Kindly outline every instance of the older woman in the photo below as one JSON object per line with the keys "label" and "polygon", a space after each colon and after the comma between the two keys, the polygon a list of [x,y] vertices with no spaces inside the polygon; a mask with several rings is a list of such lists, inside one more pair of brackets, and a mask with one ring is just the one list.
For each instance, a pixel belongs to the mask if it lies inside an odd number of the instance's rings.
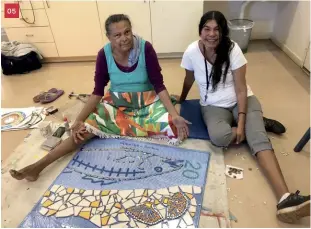
{"label": "older woman", "polygon": [[[194,81],[198,84],[200,93],[200,100],[202,115],[207,126],[212,143],[220,147],[228,147],[231,143],[239,144],[246,138],[248,144],[258,162],[272,186],[279,201],[277,205],[277,215],[279,219],[290,223],[294,222],[302,217],[310,215],[310,196],[305,196],[299,195],[299,191],[290,194],[280,168],[272,146],[265,129],[260,103],[253,93],[251,89],[246,83],[245,75],[247,62],[238,44],[230,40],[227,22],[223,14],[217,11],[211,11],[204,14],[201,19],[199,26],[199,31],[200,39],[189,45],[183,56],[181,66],[185,68],[186,76],[184,81],[183,88],[180,98],[180,102],[184,101]],[[232,127],[233,120],[237,123],[237,127]]]}
{"label": "older woman", "polygon": [[[35,181],[38,177],[40,172],[47,166],[59,158],[75,150],[83,143],[96,135],[102,137],[128,136],[135,137],[150,137],[154,135],[162,135],[167,136],[170,141],[178,141],[187,138],[188,134],[188,126],[189,122],[179,116],[163,83],[163,78],[156,54],[151,44],[137,36],[133,35],[130,19],[125,15],[120,14],[110,16],[105,23],[106,34],[110,42],[99,51],[96,64],[95,81],[95,87],[93,93],[83,109],[77,118],[72,128],[72,135],[39,161],[20,170],[21,171],[11,170],[10,172],[13,177],[19,180],[26,179],[30,181]],[[104,95],[104,89],[110,80],[111,84],[110,90]],[[100,103],[103,96],[104,96],[104,103]]]}

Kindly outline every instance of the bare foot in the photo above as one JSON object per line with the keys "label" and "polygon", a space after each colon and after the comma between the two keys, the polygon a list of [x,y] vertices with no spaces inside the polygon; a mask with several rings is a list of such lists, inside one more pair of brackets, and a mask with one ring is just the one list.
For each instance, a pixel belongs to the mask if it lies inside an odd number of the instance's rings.
{"label": "bare foot", "polygon": [[36,181],[38,179],[39,175],[39,174],[31,165],[26,167],[25,168],[20,170],[21,171],[11,170],[9,171],[11,176],[16,179],[19,180],[25,179],[29,181]]}

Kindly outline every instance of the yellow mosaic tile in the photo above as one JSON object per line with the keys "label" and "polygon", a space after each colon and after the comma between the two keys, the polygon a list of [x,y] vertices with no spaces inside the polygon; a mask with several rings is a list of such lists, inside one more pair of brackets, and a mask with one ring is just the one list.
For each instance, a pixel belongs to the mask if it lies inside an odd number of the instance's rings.
{"label": "yellow mosaic tile", "polygon": [[71,194],[72,193],[74,192],[74,188],[69,188],[71,187],[67,188],[67,192]]}
{"label": "yellow mosaic tile", "polygon": [[84,191],[86,190],[82,189],[78,192],[81,194],[85,192]]}
{"label": "yellow mosaic tile", "polygon": [[185,193],[186,196],[190,199],[194,198],[193,197],[193,195],[189,193]]}
{"label": "yellow mosaic tile", "polygon": [[195,212],[190,212],[190,214],[193,218],[195,216]]}
{"label": "yellow mosaic tile", "polygon": [[47,214],[45,215],[47,216],[51,216],[53,215],[58,211],[54,210],[49,210]]}
{"label": "yellow mosaic tile", "polygon": [[100,201],[94,201],[91,203],[91,207],[99,207],[100,203]]}
{"label": "yellow mosaic tile", "polygon": [[53,204],[53,202],[52,201],[48,199],[48,200],[45,201],[42,205],[43,207],[47,207]]}
{"label": "yellow mosaic tile", "polygon": [[101,193],[102,196],[106,196],[109,195],[110,191],[111,190],[103,190]]}
{"label": "yellow mosaic tile", "polygon": [[144,197],[148,197],[148,190],[146,189],[143,194]]}
{"label": "yellow mosaic tile", "polygon": [[159,200],[156,199],[154,202],[155,205],[158,205],[160,203]]}
{"label": "yellow mosaic tile", "polygon": [[101,217],[101,224],[104,226],[106,226],[108,223],[110,217],[108,214],[106,217],[105,215],[102,219]]}
{"label": "yellow mosaic tile", "polygon": [[51,193],[51,191],[46,191],[43,196],[45,197],[49,197]]}
{"label": "yellow mosaic tile", "polygon": [[119,203],[115,203],[115,205],[114,206],[119,209],[123,208],[121,207],[123,206]]}
{"label": "yellow mosaic tile", "polygon": [[83,218],[88,220],[89,218],[90,220],[90,211],[81,211],[79,214],[79,216]]}
{"label": "yellow mosaic tile", "polygon": [[123,208],[118,212],[121,213],[125,213],[125,209]]}

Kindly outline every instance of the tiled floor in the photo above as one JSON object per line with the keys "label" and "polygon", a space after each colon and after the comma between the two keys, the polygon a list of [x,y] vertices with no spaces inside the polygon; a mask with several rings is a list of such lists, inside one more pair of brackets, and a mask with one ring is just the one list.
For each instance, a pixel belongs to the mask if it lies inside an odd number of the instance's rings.
{"label": "tiled floor", "polygon": [[[283,137],[270,135],[281,167],[288,185],[291,191],[298,189],[305,194],[310,193],[310,143],[299,153],[294,153],[292,149],[310,125],[310,94],[309,90],[310,78],[282,52],[269,41],[257,41],[252,43],[246,56],[249,62],[247,70],[247,82],[262,103],[265,116],[277,119],[287,127],[287,132]],[[230,211],[239,219],[237,223],[233,222],[232,227],[287,227],[292,226],[278,222],[275,216],[276,210],[276,201],[272,190],[251,156],[246,146],[230,148],[225,154],[225,163],[244,168],[244,180],[227,179]],[[41,70],[28,74],[17,76],[2,76],[2,107],[22,107],[35,106],[31,98],[41,91],[47,90],[53,87],[63,88],[67,94],[73,91],[81,93],[90,93],[93,88],[94,62],[88,62],[82,63],[68,63],[46,64]],[[166,86],[171,94],[179,94],[181,90],[185,71],[179,67],[181,60],[176,59],[172,60],[160,60],[162,68]],[[6,160],[16,147],[27,135],[28,131],[2,133],[2,160]],[[63,107],[68,99],[66,94],[52,104],[56,107]],[[294,227],[310,227],[310,218],[306,218]],[[196,85],[190,92],[188,98],[198,98],[198,91]],[[282,152],[290,153],[283,157]]]}

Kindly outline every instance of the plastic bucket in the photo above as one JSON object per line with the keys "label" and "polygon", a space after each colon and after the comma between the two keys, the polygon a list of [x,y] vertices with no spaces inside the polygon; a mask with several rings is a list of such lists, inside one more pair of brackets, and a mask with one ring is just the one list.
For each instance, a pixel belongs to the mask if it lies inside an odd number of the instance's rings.
{"label": "plastic bucket", "polygon": [[251,36],[251,32],[254,25],[254,23],[252,20],[244,19],[233,19],[228,22],[228,24],[230,31],[230,39],[234,41],[239,45],[243,52],[247,52],[249,41]]}

